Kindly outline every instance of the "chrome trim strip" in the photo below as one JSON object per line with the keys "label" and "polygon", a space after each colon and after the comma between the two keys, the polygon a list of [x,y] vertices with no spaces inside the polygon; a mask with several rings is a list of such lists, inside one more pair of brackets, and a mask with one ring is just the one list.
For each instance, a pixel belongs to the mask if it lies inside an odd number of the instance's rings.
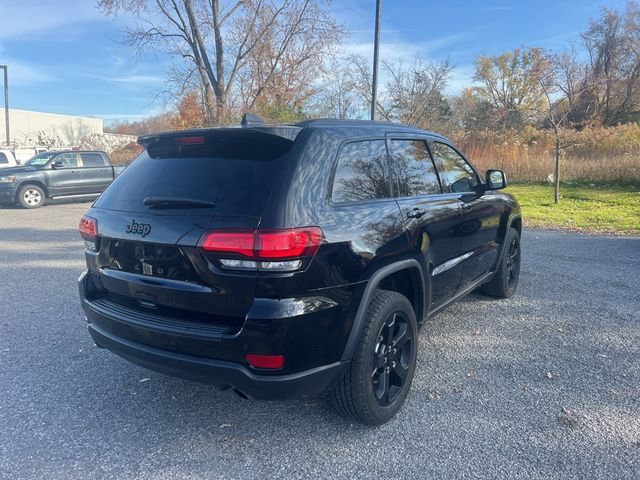
{"label": "chrome trim strip", "polygon": [[459,264],[466,259],[473,255],[474,252],[469,252],[462,255],[449,260],[441,264],[434,268],[432,272],[432,276],[435,276],[441,273],[454,267]]}
{"label": "chrome trim strip", "polygon": [[53,196],[50,198],[55,199],[70,198],[83,197],[94,196],[98,196],[101,194],[99,193],[89,193],[85,194],[79,194],[63,195]]}

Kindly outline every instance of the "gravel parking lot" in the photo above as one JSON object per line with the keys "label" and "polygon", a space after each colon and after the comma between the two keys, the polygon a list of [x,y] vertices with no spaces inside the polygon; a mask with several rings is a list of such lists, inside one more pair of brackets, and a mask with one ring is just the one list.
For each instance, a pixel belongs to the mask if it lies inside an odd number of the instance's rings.
{"label": "gravel parking lot", "polygon": [[474,294],[431,320],[422,331],[417,373],[409,398],[398,418],[377,429],[347,423],[326,406],[322,398],[270,403],[242,400],[233,394],[144,370],[93,346],[84,326],[75,283],[84,262],[76,224],[89,203],[50,205],[38,210],[0,209],[0,478],[365,478],[640,478],[640,238],[593,236],[537,230],[525,231],[523,241],[524,260],[519,291],[513,300],[496,301]]}

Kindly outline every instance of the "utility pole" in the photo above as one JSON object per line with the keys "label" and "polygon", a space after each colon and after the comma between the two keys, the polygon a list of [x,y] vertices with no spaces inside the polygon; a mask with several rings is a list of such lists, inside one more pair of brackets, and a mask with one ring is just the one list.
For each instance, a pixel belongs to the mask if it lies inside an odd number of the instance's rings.
{"label": "utility pole", "polygon": [[376,0],[375,32],[374,41],[373,75],[372,82],[372,89],[371,112],[370,118],[373,122],[376,116],[377,94],[379,49],[380,33],[381,2],[382,0]]}
{"label": "utility pole", "polygon": [[5,129],[6,145],[10,147],[10,137],[9,116],[9,112],[8,89],[8,80],[7,65],[0,65],[0,68],[4,70],[4,87],[5,121]]}

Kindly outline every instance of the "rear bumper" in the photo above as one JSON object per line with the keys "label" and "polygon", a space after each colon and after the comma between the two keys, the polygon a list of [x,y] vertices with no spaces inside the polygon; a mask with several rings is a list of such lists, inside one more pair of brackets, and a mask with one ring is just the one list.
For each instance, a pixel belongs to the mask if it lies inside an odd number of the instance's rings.
{"label": "rear bumper", "polygon": [[89,323],[88,328],[90,334],[97,344],[126,359],[141,366],[169,375],[215,385],[221,388],[235,388],[249,397],[261,400],[279,400],[317,394],[327,389],[341,372],[344,364],[340,362],[289,375],[273,376],[258,375],[251,372],[243,366],[228,362],[172,352],[129,341],[112,335],[93,324]]}
{"label": "rear bumper", "polygon": [[[215,385],[221,388],[234,388],[251,398],[266,400],[278,400],[318,394],[331,386],[341,373],[347,362],[340,361],[339,348],[333,353],[324,348],[333,336],[319,333],[326,330],[327,321],[340,322],[333,308],[325,308],[309,314],[298,314],[278,310],[271,312],[260,301],[239,333],[228,334],[211,327],[204,329],[177,322],[154,322],[150,316],[143,317],[125,309],[108,309],[95,298],[95,286],[87,271],[78,279],[81,302],[88,324],[89,333],[97,344],[134,363],[165,374]],[[285,368],[281,371],[258,370],[251,367],[245,361],[246,353],[273,354],[285,354]],[[267,318],[272,312],[278,318]],[[343,349],[343,341],[338,345]]]}

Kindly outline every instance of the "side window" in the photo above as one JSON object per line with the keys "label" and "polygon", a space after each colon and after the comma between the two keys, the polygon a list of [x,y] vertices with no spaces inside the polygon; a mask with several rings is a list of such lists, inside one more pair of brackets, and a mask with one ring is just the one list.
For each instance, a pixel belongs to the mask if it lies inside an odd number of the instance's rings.
{"label": "side window", "polygon": [[471,167],[462,156],[449,146],[443,143],[432,141],[430,144],[431,150],[438,166],[438,170],[444,185],[452,193],[473,192],[479,183],[478,177]]}
{"label": "side window", "polygon": [[105,166],[106,164],[103,157],[101,153],[79,153],[82,160],[84,167],[96,167]]}
{"label": "side window", "polygon": [[340,151],[332,191],[332,202],[345,202],[389,198],[390,193],[387,170],[387,163],[385,141],[381,139],[352,142],[344,145]]}
{"label": "side window", "polygon": [[55,157],[55,162],[62,162],[62,168],[74,168],[78,166],[77,153],[64,153]]}
{"label": "side window", "polygon": [[0,152],[0,164],[8,164],[9,162],[9,161],[6,155],[2,152]]}
{"label": "side window", "polygon": [[392,164],[398,178],[399,190],[398,197],[406,197],[441,193],[438,177],[425,141],[421,140],[412,140],[396,139],[389,141],[389,148]]}

